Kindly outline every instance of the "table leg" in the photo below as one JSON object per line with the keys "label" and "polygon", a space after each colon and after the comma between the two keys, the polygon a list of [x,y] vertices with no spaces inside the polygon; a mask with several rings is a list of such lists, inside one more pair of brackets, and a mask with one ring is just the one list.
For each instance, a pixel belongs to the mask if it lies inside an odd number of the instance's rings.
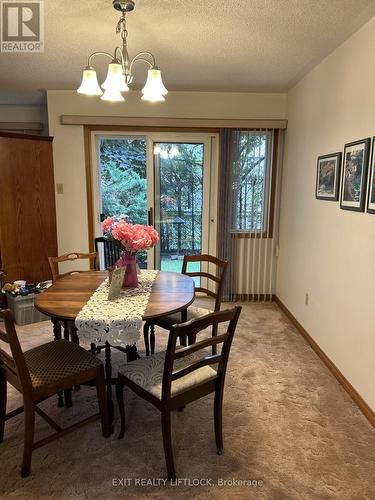
{"label": "table leg", "polygon": [[[61,325],[58,319],[56,318],[51,318],[51,320],[53,327],[54,340],[60,340],[61,338]],[[63,407],[64,405],[63,393],[61,391],[57,393],[58,399],[58,407]]]}
{"label": "table leg", "polygon": [[78,345],[80,345],[79,338],[77,334],[77,328],[74,321],[70,321],[69,323],[69,327],[71,339],[72,342]]}
{"label": "table leg", "polygon": [[154,321],[151,320],[150,325],[150,345],[151,355],[154,354],[155,350],[155,325]]}
{"label": "table leg", "polygon": [[[65,407],[69,408],[72,407],[72,398],[71,389],[66,389],[63,391],[65,403]],[[66,320],[64,320],[64,329],[63,333],[64,339],[69,341],[70,339],[70,322]]]}
{"label": "table leg", "polygon": [[63,392],[64,395],[65,405],[66,408],[71,408],[72,406],[72,396],[71,389],[65,389]]}
{"label": "table leg", "polygon": [[58,319],[56,318],[51,318],[51,320],[53,327],[54,340],[60,340],[61,338],[61,325]]}
{"label": "table leg", "polygon": [[69,329],[69,322],[66,320],[64,320],[64,338],[65,340],[69,340],[70,337],[69,332],[70,334]]}
{"label": "table leg", "polygon": [[[70,334],[70,338],[72,342],[78,345],[79,345],[79,338],[77,334],[77,328],[74,321],[69,321],[68,323],[68,327]],[[76,391],[80,390],[80,385],[76,385],[75,387],[74,385],[74,390]]]}
{"label": "table leg", "polygon": [[109,342],[105,341],[105,371],[106,377],[107,395],[107,399],[109,418],[109,422],[110,432],[112,435],[113,431],[114,409],[113,403],[112,390],[112,376],[111,353],[111,348]]}

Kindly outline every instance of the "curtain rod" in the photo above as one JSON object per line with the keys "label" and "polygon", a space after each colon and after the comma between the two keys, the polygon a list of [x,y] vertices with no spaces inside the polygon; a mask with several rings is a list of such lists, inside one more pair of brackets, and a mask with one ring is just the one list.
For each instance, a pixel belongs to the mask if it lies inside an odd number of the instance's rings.
{"label": "curtain rod", "polygon": [[155,117],[133,117],[111,116],[64,115],[60,115],[60,121],[62,125],[83,125],[106,126],[136,126],[165,127],[181,127],[204,128],[225,128],[246,129],[250,128],[275,129],[287,129],[287,119],[220,119],[198,118],[177,118]]}

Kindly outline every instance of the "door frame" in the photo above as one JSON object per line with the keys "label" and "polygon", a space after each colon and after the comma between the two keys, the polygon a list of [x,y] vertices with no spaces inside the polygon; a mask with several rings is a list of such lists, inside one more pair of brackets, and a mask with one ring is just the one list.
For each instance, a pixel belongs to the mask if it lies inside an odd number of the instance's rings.
{"label": "door frame", "polygon": [[[219,153],[219,129],[193,128],[139,127],[92,126],[86,125],[84,129],[85,157],[86,173],[87,206],[89,249],[94,250],[94,239],[97,235],[98,183],[96,136],[102,135],[117,136],[127,135],[132,136],[146,136],[154,142],[168,142],[169,138],[173,142],[189,142],[189,139],[198,142],[198,138],[206,137],[206,141],[210,140],[210,147],[205,149],[205,162],[207,158],[210,168],[209,178],[203,184],[203,199],[207,206],[206,229],[204,233],[202,220],[202,239],[207,238],[208,242],[206,246],[208,253],[216,255],[217,249],[218,179]],[[152,147],[147,147],[147,167],[154,169]],[[148,185],[148,199],[154,200],[154,187],[151,181]],[[149,253],[150,264],[154,265],[154,252]],[[208,148],[209,150],[209,158],[206,157]]]}

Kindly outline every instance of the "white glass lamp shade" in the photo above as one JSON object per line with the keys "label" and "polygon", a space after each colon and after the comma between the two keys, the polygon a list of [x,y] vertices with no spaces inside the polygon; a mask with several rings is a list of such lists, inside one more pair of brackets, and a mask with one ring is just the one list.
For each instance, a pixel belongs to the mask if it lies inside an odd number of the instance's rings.
{"label": "white glass lamp shade", "polygon": [[102,100],[107,101],[114,102],[118,102],[125,101],[124,97],[122,95],[119,90],[115,89],[107,88],[104,93],[101,97]]}
{"label": "white glass lamp shade", "polygon": [[154,102],[163,101],[165,100],[164,95],[166,95],[168,92],[163,83],[160,70],[154,68],[148,70],[148,74],[146,83],[142,91],[143,97],[142,95],[142,100]]}
{"label": "white glass lamp shade", "polygon": [[129,91],[129,88],[125,81],[125,78],[123,74],[123,69],[120,63],[113,62],[108,65],[108,70],[106,80],[102,83],[102,88],[106,90],[110,90],[122,92],[126,92]]}
{"label": "white glass lamp shade", "polygon": [[80,86],[77,90],[78,93],[83,94],[94,96],[97,95],[101,96],[103,93],[98,83],[96,72],[94,69],[88,66],[84,69],[83,74],[82,81]]}
{"label": "white glass lamp shade", "polygon": [[105,89],[104,93],[100,99],[104,101],[117,102],[125,101],[124,97],[119,90],[108,88],[110,89]]}

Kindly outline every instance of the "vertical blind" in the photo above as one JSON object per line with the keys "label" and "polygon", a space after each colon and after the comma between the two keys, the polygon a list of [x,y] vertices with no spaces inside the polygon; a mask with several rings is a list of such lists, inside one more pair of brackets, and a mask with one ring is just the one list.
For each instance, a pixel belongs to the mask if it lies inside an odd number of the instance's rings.
{"label": "vertical blind", "polygon": [[219,215],[222,222],[218,237],[219,241],[219,256],[230,261],[230,270],[224,290],[224,300],[272,300],[275,285],[276,267],[275,249],[277,242],[277,222],[276,212],[278,193],[277,171],[278,161],[279,130],[223,130],[221,134],[220,185]]}

